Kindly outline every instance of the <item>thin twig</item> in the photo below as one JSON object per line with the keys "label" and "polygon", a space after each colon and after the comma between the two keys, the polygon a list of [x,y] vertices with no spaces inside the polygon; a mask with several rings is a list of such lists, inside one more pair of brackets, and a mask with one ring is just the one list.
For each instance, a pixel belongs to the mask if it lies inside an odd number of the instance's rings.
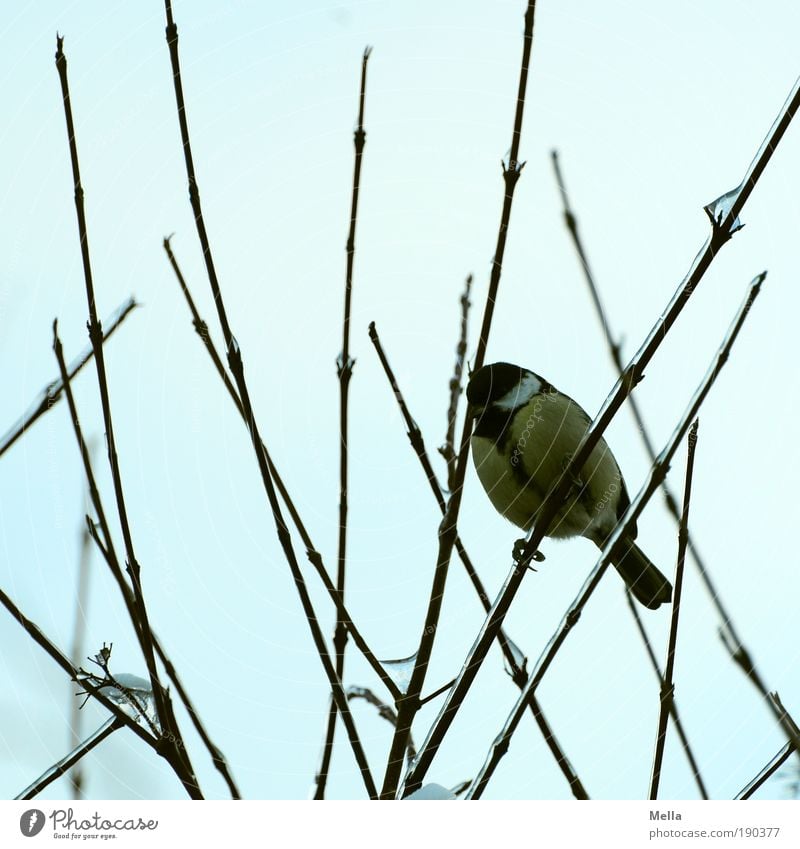
{"label": "thin twig", "polygon": [[[696,759],[683,726],[678,710],[677,703],[673,697],[669,707],[671,717],[696,783],[702,799],[707,800],[709,796]],[[626,599],[643,642],[649,659],[657,679],[661,683],[663,679],[663,673],[639,613],[637,605],[630,590],[626,587]]]}
{"label": "thin twig", "polygon": [[[185,708],[192,723],[210,755],[215,768],[220,772],[228,787],[232,799],[237,800],[241,799],[241,794],[234,779],[227,761],[223,753],[212,740],[173,665],[161,644],[158,636],[154,631],[153,636],[155,651]],[[127,606],[131,608],[133,604],[132,592],[122,576],[122,583],[118,580],[122,573],[118,564],[113,561],[114,554],[106,550],[91,519],[87,516],[87,528],[92,539],[118,582]]]}
{"label": "thin twig", "polygon": [[[459,453],[454,482],[445,513],[439,528],[439,545],[429,602],[414,668],[406,697],[398,704],[398,722],[390,750],[381,796],[387,800],[395,797],[400,779],[406,743],[414,719],[419,709],[419,700],[435,639],[449,565],[457,534],[456,529],[467,465],[472,422],[465,416],[459,447]],[[533,40],[535,0],[529,0],[525,14],[522,56],[511,146],[507,165],[503,164],[505,192],[489,286],[474,363],[476,369],[483,365],[500,281],[514,193],[523,165],[519,160],[519,154],[529,67]]]}
{"label": "thin twig", "polygon": [[203,216],[198,187],[194,169],[183,95],[178,50],[178,31],[173,18],[170,0],[164,0],[167,21],[166,36],[171,61],[178,114],[192,208],[210,285],[225,343],[229,368],[233,374],[275,526],[278,539],[288,563],[314,643],[343,719],[354,755],[370,798],[377,797],[377,792],[343,687],[333,665],[294,551],[289,531],[285,523],[270,472],[245,379],[243,357],[228,320],[214,264]]}
{"label": "thin twig", "polygon": [[56,65],[60,80],[68,137],[75,193],[75,203],[89,317],[88,325],[89,335],[93,348],[106,436],[107,449],[119,519],[127,557],[127,568],[130,575],[140,627],[140,642],[152,687],[158,715],[164,731],[163,749],[166,757],[193,798],[200,798],[201,794],[166,690],[160,682],[153,648],[147,609],[141,584],[141,571],[135,552],[127,512],[114,434],[104,356],[102,326],[98,318],[92,274],[84,204],[84,192],[81,181],[76,140],[69,92],[66,57],[63,51],[63,38],[57,35]]}
{"label": "thin twig", "polygon": [[748,800],[771,776],[775,774],[796,750],[795,744],[790,741],[784,745],[748,784],[739,792],[735,798],[737,800]]}
{"label": "thin twig", "polygon": [[741,645],[737,647],[735,643],[729,642],[727,633],[725,629],[720,629],[720,636],[733,661],[739,666],[757,690],[763,697],[788,739],[792,743],[800,758],[800,730],[792,718],[782,705],[776,692],[770,692],[761,678],[748,651]]}
{"label": "thin twig", "polygon": [[[79,669],[73,665],[69,659],[53,642],[49,640],[35,623],[22,613],[20,609],[2,589],[0,589],[0,602],[33,640],[67,673],[71,680],[78,682],[80,678]],[[90,681],[80,680],[80,685],[147,744],[158,751],[158,740],[145,730],[131,717],[126,714],[119,705],[112,700]]]}
{"label": "thin twig", "polygon": [[[6,432],[0,439],[0,457],[24,434],[29,430],[36,420],[55,406],[62,396],[63,386],[62,379],[58,378],[46,386],[23,414]],[[137,302],[131,297],[107,319],[108,329],[104,331],[103,342],[105,343],[122,323],[132,310],[138,306]],[[95,355],[91,343],[71,362],[67,370],[70,378],[74,378],[83,367]]]}
{"label": "thin twig", "polygon": [[439,449],[439,453],[444,457],[447,467],[447,481],[448,491],[452,491],[455,485],[457,460],[454,442],[459,400],[462,393],[462,384],[467,348],[468,317],[471,304],[469,299],[474,276],[470,273],[466,278],[464,291],[460,298],[460,305],[461,311],[459,339],[456,348],[456,357],[453,374],[449,382],[449,404],[447,412],[447,426],[444,444]]}
{"label": "thin twig", "polygon": [[[479,798],[498,763],[504,754],[524,712],[528,699],[535,692],[559,649],[580,617],[583,608],[601,580],[610,561],[610,556],[658,487],[669,466],[670,460],[726,361],[733,344],[765,277],[764,272],[750,283],[746,297],[711,365],[669,440],[651,469],[648,478],[605,543],[601,555],[586,581],[578,597],[566,614],[558,630],[551,639],[546,650],[537,662],[521,695],[473,783],[471,794]],[[406,792],[413,792],[419,785],[463,697],[463,686],[457,681],[431,729],[406,783]],[[497,622],[501,623],[513,594],[509,589],[519,585],[518,578],[522,567],[518,564],[511,571],[492,610],[464,664],[460,679],[466,678],[467,671],[477,670],[476,656],[485,657],[487,643]]]}
{"label": "thin twig", "polygon": [[[720,636],[731,654],[766,698],[768,691],[755,666],[750,653],[743,643],[697,548],[693,536],[689,535],[687,542],[689,551],[698,570],[702,581],[722,621]],[[735,201],[736,210],[732,206],[727,216],[735,225],[737,217],[774,149],[798,107],[798,85],[797,83],[782,112],[758,152],[740,187],[719,199],[713,206],[724,212],[727,206]],[[556,179],[562,199],[565,222],[577,253],[614,363],[620,375],[624,372],[619,344],[614,341],[606,314],[579,234],[576,216],[571,206],[561,170],[557,151],[552,151],[552,158]],[[634,395],[629,400],[631,410],[651,463],[655,458],[655,447],[645,426],[643,416]],[[681,516],[676,499],[665,479],[662,485],[666,507],[680,526]]]}
{"label": "thin twig", "polygon": [[[54,781],[69,770],[98,745],[115,731],[124,726],[117,717],[111,717],[91,735],[74,747],[70,753],[54,764],[19,794],[14,799],[19,800],[27,800],[35,797]],[[77,769],[73,774],[77,773]]]}
{"label": "thin twig", "polygon": [[[99,525],[104,537],[105,545],[100,544],[93,522],[88,520],[87,525],[90,535],[96,538],[121,592],[136,635],[143,653],[148,642],[154,644],[154,637],[148,623],[142,620],[134,591],[127,582],[113,544],[113,539],[92,468],[90,453],[82,434],[82,430],[63,355],[63,348],[57,332],[57,321],[53,321],[53,347],[58,365],[72,423],[84,468],[90,498],[97,513]],[[187,753],[176,756],[173,744],[162,747],[161,753],[170,764],[192,798],[202,798]],[[144,632],[145,625],[150,633],[146,636]],[[167,696],[164,701],[170,702]],[[180,747],[185,748],[181,742]]]}
{"label": "thin twig", "polygon": [[[741,184],[704,208],[712,224],[712,231],[667,306],[622,374],[589,427],[558,482],[553,486],[540,507],[537,524],[532,530],[478,640],[471,650],[461,673],[429,737],[435,745],[422,749],[414,769],[414,785],[403,789],[407,793],[414,792],[419,785],[417,781],[425,774],[446,730],[452,722],[480,668],[511,604],[533,557],[568,495],[569,489],[614,416],[644,375],[644,371],[702,280],[717,253],[741,226],[738,216],[800,104],[800,78],[798,78],[777,119],[762,143]],[[459,465],[466,460],[467,445],[463,445]]]}
{"label": "thin twig", "polygon": [[[369,326],[369,334],[400,410],[406,426],[409,440],[418,458],[442,514],[446,512],[446,502],[426,449],[421,430],[410,412],[382,345],[374,321]],[[562,772],[569,783],[574,796],[578,799],[589,799],[588,794],[569,760],[561,748],[537,700],[532,698],[530,704],[531,711],[542,733]],[[527,673],[518,660],[511,640],[501,628],[496,636],[511,676],[518,688],[522,689],[527,681]],[[491,610],[491,603],[474,566],[458,534],[455,541],[456,549],[486,613]],[[422,699],[421,704],[428,700]]]}
{"label": "thin twig", "polygon": [[653,800],[657,799],[666,739],[667,725],[671,707],[674,702],[674,669],[684,569],[688,535],[687,531],[698,426],[699,422],[695,420],[688,434],[688,452],[683,503],[678,541],[678,552],[670,626],[664,676],[661,683],[660,704],[649,799]]}
{"label": "thin twig", "polygon": [[[385,670],[354,623],[322,560],[322,555],[315,547],[308,531],[276,467],[266,446],[262,440],[262,445],[275,486],[305,547],[308,559],[319,575],[336,608],[339,616],[356,645],[395,700],[400,694],[400,690]],[[164,248],[192,315],[193,325],[207,352],[235,407],[246,423],[246,417],[236,389],[224,366],[208,330],[207,324],[200,315],[170,244],[170,238],[165,238],[163,244]]]}
{"label": "thin twig", "polygon": [[[67,373],[60,341],[54,333],[54,348],[59,367],[59,380],[66,396],[70,417],[82,460],[90,498],[94,507],[105,542],[101,541],[95,523],[86,515],[86,528],[108,566],[120,590],[137,637],[141,640],[140,625],[136,612],[135,600],[130,586],[127,582],[117,555],[92,466],[90,452],[83,438],[81,425],[71,387],[71,376]],[[194,726],[211,756],[214,765],[226,781],[233,799],[242,798],[223,753],[212,741],[198,713],[181,682],[173,665],[156,635],[152,633],[154,648],[187,711]]]}
{"label": "thin twig", "polygon": [[[346,271],[344,309],[342,329],[342,349],[336,362],[340,393],[339,443],[340,459],[339,516],[336,587],[343,601],[345,593],[346,575],[346,551],[349,496],[348,487],[349,430],[348,423],[348,410],[349,386],[355,361],[350,354],[350,333],[352,290],[358,205],[363,154],[366,140],[364,121],[367,69],[371,48],[366,46],[362,56],[358,119],[354,135],[355,156],[353,177],[349,231],[346,246]],[[324,798],[333,749],[337,717],[336,701],[331,696],[321,763],[315,777],[316,788],[314,798],[320,800]],[[333,639],[336,656],[336,674],[343,680],[345,650],[347,639],[347,630],[338,612]]]}

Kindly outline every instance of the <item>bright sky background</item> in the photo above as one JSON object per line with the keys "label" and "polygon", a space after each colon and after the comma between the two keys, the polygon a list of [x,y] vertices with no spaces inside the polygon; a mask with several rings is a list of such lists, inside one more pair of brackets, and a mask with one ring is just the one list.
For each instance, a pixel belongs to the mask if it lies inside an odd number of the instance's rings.
{"label": "bright sky background", "polygon": [[[367,324],[374,320],[432,454],[443,437],[463,278],[476,273],[469,354],[473,356],[502,201],[500,160],[509,148],[522,45],[524,2],[177,2],[184,87],[202,200],[230,321],[241,346],[261,431],[331,572],[335,569],[338,486],[338,388],[334,363],[339,347],[360,53],[371,43],[366,116],[367,132],[354,284],[348,606],[380,658],[406,657],[417,648],[435,559],[438,513],[368,339]],[[188,203],[161,3],[54,3],[22,3],[2,32],[0,294],[0,431],[15,419],[56,372],[50,324],[57,315],[69,359],[86,344],[86,309],[61,96],[53,60],[56,30],[65,35],[99,311],[105,318],[132,292],[142,303],[106,349],[112,406],[130,518],[152,620],[247,798],[306,798],[319,763],[329,690],[276,538],[246,432],[203,350],[160,244],[168,233],[202,313],[221,341]],[[800,71],[796,41],[800,12],[793,3],[540,1],[520,156],[528,161],[517,191],[488,357],[532,367],[595,414],[614,381],[614,371],[563,223],[549,153],[557,147],[612,326],[631,356],[669,300],[708,232],[703,205],[737,185]],[[800,126],[791,126],[744,212],[745,227],[721,253],[636,390],[656,444],[663,445],[706,369],[752,277],[768,268],[766,285],[702,414],[690,527],[765,682],[800,719],[798,592],[797,325]],[[646,797],[656,726],[659,691],[614,572],[605,578],[539,691],[542,707],[591,796],[610,800]],[[0,479],[0,584],[65,651],[71,645],[84,483],[64,402],[3,457]],[[784,742],[771,713],[720,644],[716,614],[689,564],[678,641],[675,697],[712,796],[732,798]],[[0,797],[11,798],[69,748],[68,713],[74,686],[3,610],[0,626]],[[597,558],[590,542],[543,544],[547,561],[525,581],[507,620],[509,634],[535,660]],[[494,648],[427,778],[449,787],[475,774],[518,693]],[[90,798],[184,797],[165,763],[124,730],[86,759]],[[532,720],[525,719],[488,789],[489,798],[570,798],[569,790]],[[484,618],[459,561],[453,560],[426,693],[453,677]],[[506,576],[516,530],[493,511],[470,467],[459,528],[492,594]],[[112,579],[94,559],[86,651],[114,642],[112,669],[142,675],[145,670]],[[640,522],[639,544],[664,571],[674,571],[677,530],[656,496]],[[627,409],[606,434],[633,493],[649,467]],[[378,782],[382,777],[391,731],[369,705],[352,706]],[[328,790],[331,798],[362,798],[363,788],[341,726]],[[671,727],[662,782],[663,798],[695,798],[696,788]],[[74,384],[85,430],[103,444],[99,398],[93,365]],[[224,785],[180,712],[205,794],[225,798]],[[351,644],[344,683],[382,688]],[[670,609],[643,613],[660,658],[665,650]],[[326,636],[332,632],[332,605],[304,560]],[[95,458],[109,512],[114,501],[102,448]],[[437,700],[420,713],[413,732],[419,743],[439,707]],[[759,796],[785,798],[789,780],[774,778]],[[680,492],[686,456],[681,449],[669,479]],[[88,705],[83,720],[87,731],[101,724],[102,712]],[[63,779],[46,792],[53,799],[69,793]]]}

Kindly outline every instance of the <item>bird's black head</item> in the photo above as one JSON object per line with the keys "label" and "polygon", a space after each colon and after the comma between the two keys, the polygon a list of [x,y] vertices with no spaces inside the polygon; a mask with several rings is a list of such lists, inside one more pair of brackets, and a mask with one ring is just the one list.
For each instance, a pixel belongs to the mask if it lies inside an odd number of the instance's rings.
{"label": "bird's black head", "polygon": [[[522,384],[523,378],[530,372],[519,366],[502,362],[484,366],[473,373],[468,383],[466,392],[468,401],[473,413],[478,414],[494,402],[506,396],[516,388],[522,393],[523,389]],[[528,399],[521,396],[520,403],[524,403]]]}

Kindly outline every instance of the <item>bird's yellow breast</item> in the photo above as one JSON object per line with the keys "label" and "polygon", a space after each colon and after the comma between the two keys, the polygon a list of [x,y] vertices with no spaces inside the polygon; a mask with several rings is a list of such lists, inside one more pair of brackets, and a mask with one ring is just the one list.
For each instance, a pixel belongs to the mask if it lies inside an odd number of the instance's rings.
{"label": "bird's yellow breast", "polygon": [[[471,442],[473,458],[478,476],[495,508],[517,526],[527,530],[532,527],[545,496],[562,474],[589,425],[589,418],[580,406],[567,396],[553,390],[535,395],[528,403],[517,409],[502,439],[497,443],[485,435],[474,435]],[[551,525],[549,536],[556,537],[584,536],[595,541],[603,540],[617,521],[617,507],[624,485],[617,465],[605,440],[601,439],[584,465],[579,480],[574,481],[570,499]]]}

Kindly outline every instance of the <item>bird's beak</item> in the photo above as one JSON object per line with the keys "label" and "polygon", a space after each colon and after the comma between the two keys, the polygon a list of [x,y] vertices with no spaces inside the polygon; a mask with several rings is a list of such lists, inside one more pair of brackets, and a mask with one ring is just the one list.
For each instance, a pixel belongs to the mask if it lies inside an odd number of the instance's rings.
{"label": "bird's beak", "polygon": [[473,405],[468,402],[466,410],[466,414],[467,420],[471,420],[477,418],[483,412],[482,408]]}

